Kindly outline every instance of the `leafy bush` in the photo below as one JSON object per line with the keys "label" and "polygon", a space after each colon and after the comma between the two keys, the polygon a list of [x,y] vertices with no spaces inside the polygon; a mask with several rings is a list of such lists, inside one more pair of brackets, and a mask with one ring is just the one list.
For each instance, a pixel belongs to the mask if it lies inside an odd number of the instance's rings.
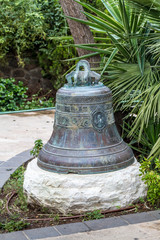
{"label": "leafy bush", "polygon": [[143,132],[143,134],[139,142],[137,142],[138,137],[139,133],[139,129],[136,129],[133,134],[131,139],[128,138],[128,135],[131,130],[132,130],[132,126],[134,119],[135,118],[123,122],[122,131],[122,138],[126,140],[132,149],[133,148],[137,153],[138,151],[141,155],[142,156],[138,156],[143,158],[145,157],[143,156],[148,157],[153,147],[156,143],[159,137],[160,129],[160,122],[154,122],[154,120],[149,120],[149,122],[148,126],[145,126]]}
{"label": "leafy bush", "polygon": [[160,207],[160,159],[151,159],[153,158],[147,159],[145,158],[143,162],[141,164],[140,170],[142,174],[142,179],[147,185],[148,186],[147,199],[151,204],[156,206],[159,207]]}
{"label": "leafy bush", "polygon": [[41,139],[37,139],[34,143],[35,144],[33,148],[30,152],[33,156],[37,157],[39,153],[39,152],[42,148],[43,147],[43,143]]}
{"label": "leafy bush", "polygon": [[41,45],[44,46],[49,36],[57,36],[61,35],[66,34],[66,22],[64,17],[62,13],[61,7],[57,0],[26,0],[12,0],[14,1],[6,0],[0,0],[0,55],[2,59],[5,56],[7,52],[14,52],[21,60],[21,55],[29,49],[30,51],[38,49]]}
{"label": "leafy bush", "polygon": [[76,55],[76,50],[73,48],[64,47],[64,44],[68,43],[73,40],[50,40],[49,42],[48,40],[48,45],[44,48],[39,49],[39,56],[38,54],[40,66],[42,67],[42,72],[43,76],[48,78],[50,79],[53,86],[56,90],[60,88],[64,83],[65,79],[63,75],[65,73],[73,66],[73,62],[66,61],[62,61],[64,60],[75,57]]}
{"label": "leafy bush", "polygon": [[[19,64],[23,66],[25,65],[24,58],[33,55],[39,59],[39,62],[43,70],[43,75],[51,80],[52,84],[55,89],[59,88],[63,83],[61,75],[62,75],[71,67],[71,63],[66,62],[62,62],[61,60],[71,58],[76,55],[76,50],[70,50],[66,47],[62,47],[64,41],[60,40],[52,40],[56,37],[67,36],[70,32],[67,23],[58,0],[13,0],[14,1],[6,0],[0,0],[0,59],[6,60],[5,56],[9,53],[13,53],[17,56],[19,60]],[[65,40],[65,43],[69,43],[71,41]]]}
{"label": "leafy bush", "polygon": [[43,97],[39,97],[38,94],[34,94],[33,96],[32,94],[32,99],[29,101],[25,99],[25,100],[22,104],[21,106],[20,104],[20,109],[26,110],[40,108],[46,108],[53,107],[53,105],[54,99],[50,97],[48,100],[45,96]]}
{"label": "leafy bush", "polygon": [[44,21],[47,27],[46,29],[45,27],[45,31],[47,34],[47,36],[62,36],[67,34],[68,28],[66,21],[66,20],[64,17],[63,12],[60,5],[58,0],[38,0],[37,3],[38,6],[42,15],[43,15]]}
{"label": "leafy bush", "polygon": [[36,3],[36,1],[32,0],[12,0],[14,1],[6,0],[0,0],[0,55],[2,59],[6,54],[6,53],[10,51],[15,53],[19,58],[21,64],[21,54],[27,50],[30,49],[30,50],[34,49],[34,48],[37,43],[36,41],[40,40],[45,39],[46,34],[44,30],[46,26],[43,15],[42,14]]}
{"label": "leafy bush", "polygon": [[47,37],[39,47],[38,57],[40,65],[42,68],[42,72],[43,76],[51,80],[54,89],[58,89],[64,84],[65,80],[63,74],[71,68],[73,64],[72,62],[62,61],[68,59],[75,57],[77,53],[75,49],[64,46],[70,43],[74,43],[72,37],[66,35],[70,35],[70,32],[68,26],[63,14],[59,1],[55,0],[48,0],[44,1],[40,0],[37,2],[40,4],[43,15],[48,28],[46,29]]}
{"label": "leafy bush", "polygon": [[24,87],[23,82],[19,81],[16,85],[15,83],[15,79],[11,78],[6,79],[0,78],[0,112],[11,111],[15,111],[23,109],[28,110],[26,109],[31,109],[47,107],[52,107],[53,105],[53,98],[49,98],[48,101],[45,97],[39,98],[38,95],[33,95],[31,101],[27,101],[28,95],[27,97],[26,91],[27,93],[27,87]]}
{"label": "leafy bush", "polygon": [[24,103],[24,99],[27,98],[26,92],[27,90],[27,88],[23,86],[23,84],[20,80],[17,85],[13,82],[15,82],[15,79],[9,78],[11,79],[6,79],[0,78],[0,110],[1,112],[6,111],[12,111],[19,110],[20,106]]}

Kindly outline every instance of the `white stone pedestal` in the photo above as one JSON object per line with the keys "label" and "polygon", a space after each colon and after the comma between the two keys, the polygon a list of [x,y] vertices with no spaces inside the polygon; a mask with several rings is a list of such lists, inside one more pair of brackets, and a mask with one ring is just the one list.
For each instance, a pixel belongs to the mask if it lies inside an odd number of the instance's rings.
{"label": "white stone pedestal", "polygon": [[115,209],[118,207],[124,207],[137,201],[141,197],[146,197],[146,188],[144,184],[141,180],[139,169],[139,163],[135,160],[134,164],[124,169],[112,172],[97,174],[82,175],[72,174],[61,174],[50,172],[40,169],[37,165],[37,159],[33,159],[28,165],[25,173],[24,180],[24,189],[28,196],[28,201],[31,203],[35,203],[41,206],[49,207],[54,209],[64,214],[71,213],[80,213],[88,211],[92,211],[98,209],[102,210],[109,209]]}

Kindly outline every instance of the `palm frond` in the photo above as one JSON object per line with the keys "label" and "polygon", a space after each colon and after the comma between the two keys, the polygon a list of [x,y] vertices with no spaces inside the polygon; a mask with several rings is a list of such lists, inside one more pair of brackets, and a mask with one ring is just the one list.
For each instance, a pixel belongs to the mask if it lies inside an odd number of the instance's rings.
{"label": "palm frond", "polygon": [[103,56],[103,60],[101,64],[102,68],[102,72],[101,73],[103,81],[112,89],[113,93],[114,105],[123,111],[127,110],[129,116],[136,116],[129,134],[129,136],[134,136],[134,132],[137,131],[138,135],[137,140],[141,141],[148,128],[152,131],[148,135],[154,144],[156,139],[152,133],[153,128],[149,126],[151,119],[157,124],[160,118],[160,85],[159,81],[160,77],[160,24],[159,25],[160,7],[157,1],[151,0],[145,1],[139,0],[101,0],[106,9],[105,13],[97,9],[88,4],[81,2],[79,3],[86,9],[84,13],[88,19],[87,21],[69,17],[72,19],[90,26],[95,36],[96,44],[89,44],[75,45],[79,48],[83,48],[96,54]]}
{"label": "palm frond", "polygon": [[149,159],[152,155],[152,158],[155,158],[160,156],[160,136],[154,145],[148,157]]}

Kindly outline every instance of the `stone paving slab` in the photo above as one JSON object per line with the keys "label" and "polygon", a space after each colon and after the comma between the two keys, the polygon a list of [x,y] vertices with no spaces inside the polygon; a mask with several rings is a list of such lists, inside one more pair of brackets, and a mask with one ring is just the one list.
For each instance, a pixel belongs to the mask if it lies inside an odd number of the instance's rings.
{"label": "stone paving slab", "polygon": [[18,154],[7,161],[5,161],[0,165],[0,169],[6,168],[7,169],[16,168],[20,166],[25,162],[26,162],[34,157],[30,154],[31,149],[28,150],[25,150],[25,151]]}
{"label": "stone paving slab", "polygon": [[34,156],[30,155],[30,149],[28,150],[23,152],[19,154],[18,154],[12,158],[7,161],[4,161],[0,166],[0,190],[9,178],[12,173],[19,167],[24,163],[34,158],[32,157]]}
{"label": "stone paving slab", "polygon": [[92,231],[85,233],[80,233],[64,236],[55,237],[42,239],[40,240],[160,240],[160,221],[156,221],[154,222],[150,222],[138,224],[134,224],[126,226],[121,226],[121,227],[105,229],[96,231]]}
{"label": "stone paving slab", "polygon": [[[5,183],[9,178],[12,172],[10,171],[11,172],[4,171],[0,171],[0,181],[2,184],[3,185],[1,186],[2,188]],[[1,188],[0,187],[0,189],[1,189]]]}
{"label": "stone paving slab", "polygon": [[[23,113],[11,114],[0,115],[0,189],[1,189],[12,173],[20,166],[25,162],[32,158],[30,154],[30,150],[34,147],[34,141],[38,139],[42,139],[43,143],[47,142],[51,135],[53,129],[54,115],[55,110],[48,110],[50,111],[27,112]],[[25,150],[29,148],[29,150]]]}
{"label": "stone paving slab", "polygon": [[0,180],[0,190],[1,190],[4,184],[4,181]]}
{"label": "stone paving slab", "polygon": [[128,225],[128,223],[126,221],[119,217],[113,217],[111,218],[100,219],[98,220],[85,221],[85,223],[91,231],[92,230],[98,230],[110,228],[117,227],[121,226]]}
{"label": "stone paving slab", "polygon": [[90,230],[84,223],[80,222],[77,223],[65,224],[55,226],[55,229],[59,231],[58,232],[62,235],[67,235],[79,232],[85,232]]}
{"label": "stone paving slab", "polygon": [[145,222],[154,221],[156,217],[156,216],[153,215],[153,211],[152,213],[148,212],[141,212],[143,213],[139,213],[124,215],[123,215],[120,217],[130,224],[140,223]]}
{"label": "stone paving slab", "polygon": [[23,231],[23,232],[25,235],[26,237],[27,235],[27,239],[33,240],[38,239],[50,237],[56,237],[62,235],[53,227],[46,227],[48,228],[43,228],[28,230]]}
{"label": "stone paving slab", "polygon": [[15,232],[4,234],[0,234],[0,240],[28,240],[28,238],[23,234],[25,233],[18,231],[20,232]]}
{"label": "stone paving slab", "polygon": [[156,219],[160,219],[160,210],[155,210],[157,211],[151,211],[150,214],[154,216]]}

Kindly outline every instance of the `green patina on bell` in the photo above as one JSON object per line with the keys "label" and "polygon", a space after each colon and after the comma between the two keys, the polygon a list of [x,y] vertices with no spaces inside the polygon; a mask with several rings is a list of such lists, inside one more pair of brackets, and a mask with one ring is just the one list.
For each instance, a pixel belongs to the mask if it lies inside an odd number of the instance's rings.
{"label": "green patina on bell", "polygon": [[[89,174],[100,173],[122,169],[130,165],[134,162],[134,156],[132,151],[119,135],[115,123],[112,105],[112,95],[111,90],[100,82],[100,75],[90,70],[89,64],[86,60],[82,60],[76,65],[76,70],[66,76],[68,83],[58,90],[56,97],[56,110],[54,126],[52,135],[48,142],[39,153],[38,160],[38,166],[46,170],[61,173]],[[84,71],[80,70],[83,66]]]}

